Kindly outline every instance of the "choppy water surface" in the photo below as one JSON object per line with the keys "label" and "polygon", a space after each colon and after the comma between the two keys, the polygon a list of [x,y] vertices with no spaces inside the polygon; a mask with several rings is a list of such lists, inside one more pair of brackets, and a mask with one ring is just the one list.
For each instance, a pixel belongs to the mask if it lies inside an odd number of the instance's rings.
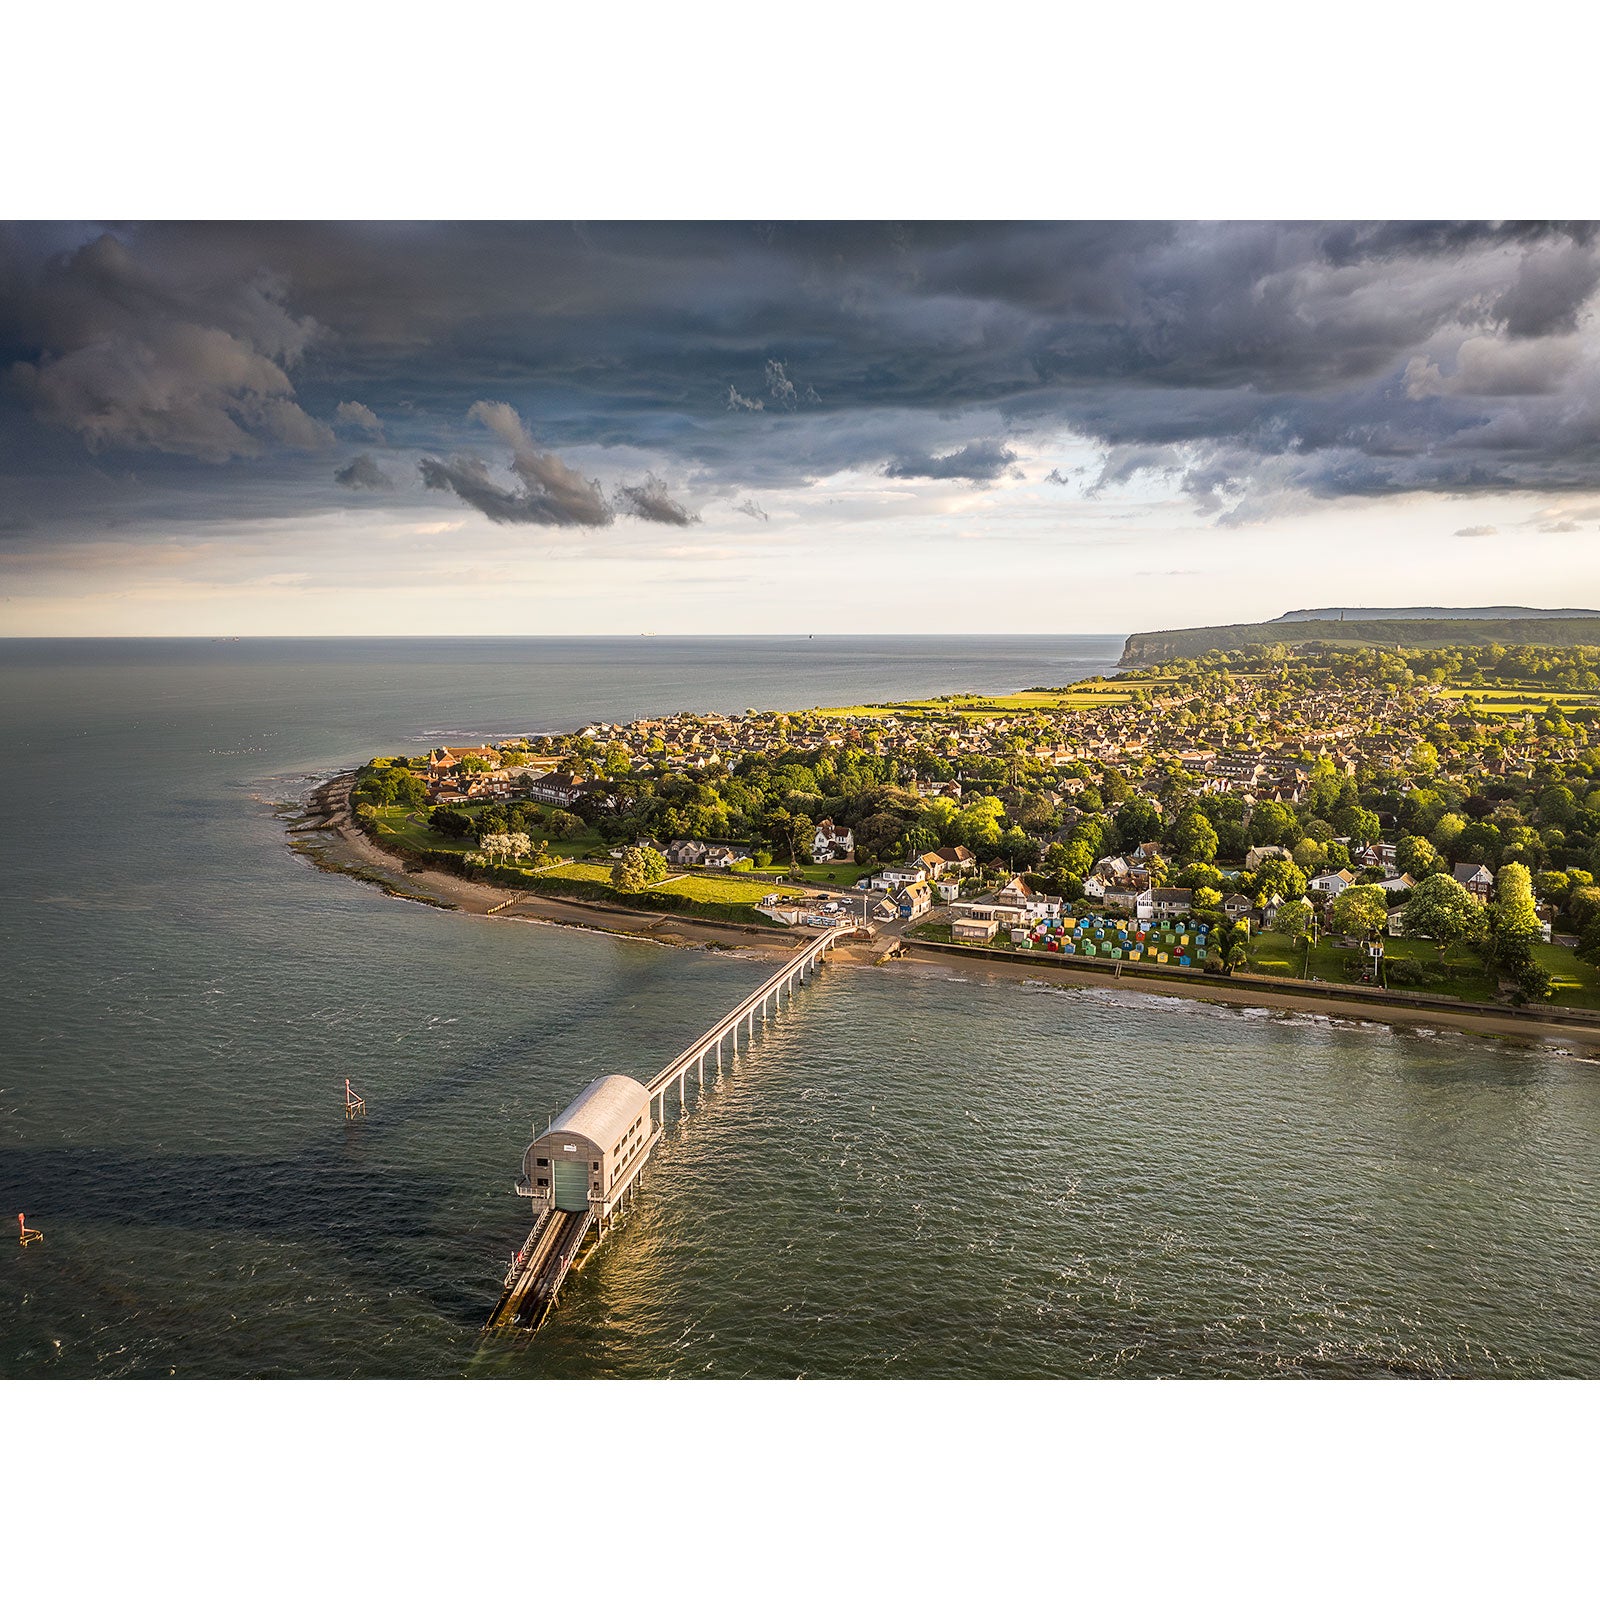
{"label": "choppy water surface", "polygon": [[[476,1332],[527,1218],[508,1186],[529,1127],[602,1070],[646,1073],[751,985],[753,967],[735,958],[435,912],[313,870],[290,854],[263,798],[303,792],[306,774],[448,732],[493,734],[690,707],[728,709],[1059,682],[1108,667],[1118,640],[0,644],[13,795],[5,837],[6,1042],[0,1073],[0,1205],[46,1230],[42,1247],[0,1244],[0,1371],[10,1375],[994,1376],[1093,1375],[1597,1375],[1600,1077],[1593,1063],[1551,1051],[926,968],[829,970],[661,1145],[642,1203],[575,1279],[538,1340],[481,1343]],[[368,1123],[346,1126],[339,1109],[346,1072],[373,1105]]]}

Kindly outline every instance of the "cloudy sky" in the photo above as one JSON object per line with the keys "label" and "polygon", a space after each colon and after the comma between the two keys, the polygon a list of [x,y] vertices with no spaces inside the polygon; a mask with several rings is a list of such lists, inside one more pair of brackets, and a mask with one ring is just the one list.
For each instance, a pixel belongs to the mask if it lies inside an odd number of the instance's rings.
{"label": "cloudy sky", "polygon": [[1250,619],[1317,604],[1600,604],[1600,230],[1591,225],[1438,224],[248,225],[219,223],[0,227],[0,634],[1106,631]]}

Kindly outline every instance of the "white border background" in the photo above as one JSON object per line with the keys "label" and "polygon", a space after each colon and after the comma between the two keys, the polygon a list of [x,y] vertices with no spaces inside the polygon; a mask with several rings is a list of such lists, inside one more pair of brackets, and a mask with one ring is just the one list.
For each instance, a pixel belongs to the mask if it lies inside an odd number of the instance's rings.
{"label": "white border background", "polygon": [[[573,7],[471,3],[435,8],[288,0],[264,8],[94,3],[9,15],[0,120],[0,217],[23,218],[1527,217],[1596,214],[1590,72],[1596,23],[1573,7],[1348,3],[1299,15],[1280,3],[1103,7],[842,3]],[[107,1385],[10,1382],[0,1387],[7,1502],[4,1587],[13,1595],[540,1594],[566,1573],[593,1595],[1027,1594],[1539,1594],[1591,1588],[1593,1384],[255,1384]],[[628,1468],[587,1495],[549,1494],[537,1439],[554,1418],[637,1439]]]}

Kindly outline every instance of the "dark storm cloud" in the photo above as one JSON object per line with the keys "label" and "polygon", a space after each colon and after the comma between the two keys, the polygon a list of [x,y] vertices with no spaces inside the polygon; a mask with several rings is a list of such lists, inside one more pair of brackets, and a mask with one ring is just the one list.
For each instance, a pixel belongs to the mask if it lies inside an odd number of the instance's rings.
{"label": "dark storm cloud", "polygon": [[682,527],[701,521],[698,514],[691,513],[669,494],[667,485],[651,473],[641,485],[619,484],[613,502],[618,513],[633,516],[647,521]]}
{"label": "dark storm cloud", "polygon": [[392,490],[395,486],[394,480],[378,464],[370,454],[361,454],[334,473],[334,482],[345,488],[369,491]]}
{"label": "dark storm cloud", "polygon": [[341,426],[361,433],[381,443],[385,437],[383,423],[370,408],[359,402],[343,401],[336,408],[334,421]]}
{"label": "dark storm cloud", "polygon": [[[1593,224],[1472,223],[935,225],[265,225],[220,224],[0,231],[0,366],[15,376],[0,425],[0,475],[32,474],[27,512],[48,522],[51,504],[114,500],[128,471],[176,517],[191,503],[248,503],[253,485],[262,515],[340,487],[325,467],[300,466],[307,488],[288,492],[294,452],[329,448],[330,426],[416,452],[426,487],[452,493],[497,522],[600,528],[618,513],[650,516],[652,476],[712,496],[778,489],[848,471],[991,483],[1008,470],[1021,441],[1075,435],[1100,447],[1101,464],[1076,482],[1099,492],[1153,474],[1223,519],[1247,521],[1308,498],[1478,491],[1600,489],[1600,349],[1592,313],[1600,278],[1600,239]],[[479,459],[471,437],[486,422],[510,451],[510,474]],[[607,497],[599,478],[630,486]]]}
{"label": "dark storm cloud", "polygon": [[11,310],[31,331],[37,354],[13,364],[11,373],[41,419],[78,432],[91,449],[154,450],[211,461],[259,455],[277,445],[315,451],[331,443],[331,431],[300,408],[289,374],[317,332],[314,322],[287,309],[284,284],[264,267],[240,274],[173,273],[137,256],[111,235],[104,235],[45,264]]}
{"label": "dark storm cloud", "polygon": [[614,514],[597,481],[584,478],[553,452],[541,450],[532,440],[516,412],[506,403],[479,401],[468,414],[498,435],[512,449],[511,470],[523,487],[514,491],[495,483],[481,459],[458,456],[447,462],[425,457],[418,465],[427,488],[450,491],[494,522],[565,527],[599,527],[611,522]]}
{"label": "dark storm cloud", "polygon": [[913,454],[889,462],[884,469],[884,475],[891,478],[958,479],[986,483],[1000,477],[1016,460],[1016,453],[995,440],[973,441],[960,449],[943,455]]}

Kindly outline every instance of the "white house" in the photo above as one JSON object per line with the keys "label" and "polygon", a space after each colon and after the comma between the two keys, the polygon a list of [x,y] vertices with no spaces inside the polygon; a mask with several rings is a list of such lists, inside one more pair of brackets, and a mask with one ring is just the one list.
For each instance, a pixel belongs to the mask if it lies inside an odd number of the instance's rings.
{"label": "white house", "polygon": [[1348,869],[1340,869],[1336,871],[1325,872],[1311,879],[1307,887],[1322,892],[1330,898],[1335,898],[1351,885],[1355,880],[1355,875]]}
{"label": "white house", "polygon": [[854,848],[853,829],[836,827],[831,818],[824,818],[816,826],[811,851],[814,864],[822,864],[832,860],[853,860]]}
{"label": "white house", "polygon": [[919,862],[909,862],[882,867],[870,880],[873,887],[891,891],[905,885],[923,882],[927,877],[926,869]]}

